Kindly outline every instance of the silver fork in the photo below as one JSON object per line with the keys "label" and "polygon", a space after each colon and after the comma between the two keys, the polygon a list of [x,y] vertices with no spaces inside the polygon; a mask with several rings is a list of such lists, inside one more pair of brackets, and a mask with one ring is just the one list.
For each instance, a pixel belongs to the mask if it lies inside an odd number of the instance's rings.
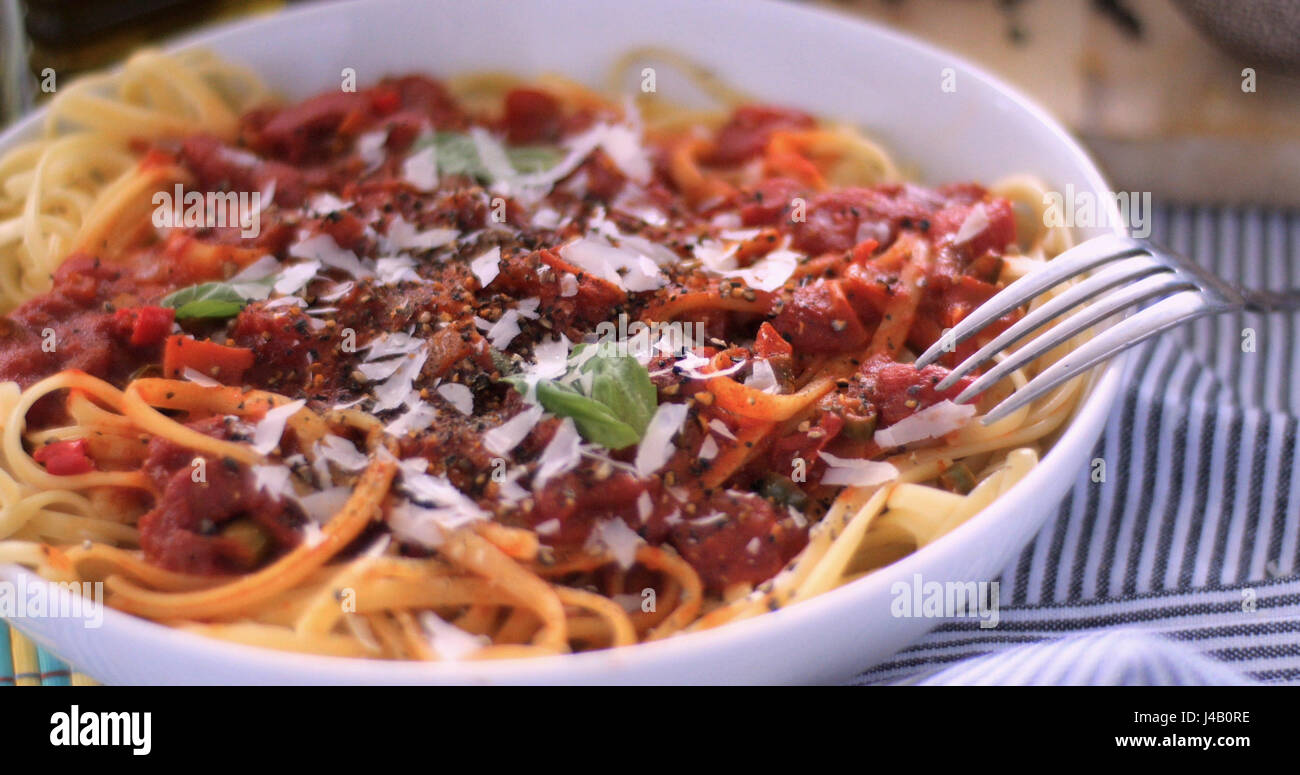
{"label": "silver fork", "polygon": [[1095,270],[1090,276],[1033,310],[957,366],[935,389],[943,390],[1002,351],[1078,306],[1087,304],[1046,333],[1013,352],[976,379],[953,400],[964,403],[1013,372],[1111,316],[1151,302],[1155,302],[1109,327],[1041,372],[991,410],[982,420],[987,425],[1022,407],[1093,366],[1157,334],[1185,322],[1211,314],[1245,311],[1262,312],[1300,310],[1300,289],[1285,291],[1246,290],[1234,287],[1188,259],[1151,242],[1118,235],[1108,235],[1089,240],[1066,251],[997,293],[945,334],[916,360],[916,368],[923,368],[1008,313],[1063,282]]}

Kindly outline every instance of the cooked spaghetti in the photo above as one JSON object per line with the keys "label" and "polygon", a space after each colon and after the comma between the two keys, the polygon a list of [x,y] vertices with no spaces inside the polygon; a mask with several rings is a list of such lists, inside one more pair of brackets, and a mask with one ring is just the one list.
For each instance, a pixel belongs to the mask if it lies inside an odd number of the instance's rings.
{"label": "cooked spaghetti", "polygon": [[[904,182],[893,159],[851,127],[750,100],[681,62],[722,107],[691,112],[647,94],[619,101],[560,78],[402,76],[286,106],[273,104],[255,76],[206,55],[145,52],[116,73],[76,84],[51,103],[44,137],[0,158],[0,381],[0,562],[22,562],[51,580],[103,580],[112,607],[174,626],[263,647],[346,656],[417,660],[530,656],[629,645],[746,618],[809,598],[896,560],[966,521],[1022,477],[1070,413],[1081,390],[1078,381],[988,427],[977,414],[1032,375],[1018,372],[975,406],[958,406],[936,388],[945,367],[913,368],[911,358],[1013,278],[1068,246],[1068,233],[1041,227],[1042,189],[1030,179],[925,188]],[[945,356],[949,367],[1014,320],[1016,313]]]}

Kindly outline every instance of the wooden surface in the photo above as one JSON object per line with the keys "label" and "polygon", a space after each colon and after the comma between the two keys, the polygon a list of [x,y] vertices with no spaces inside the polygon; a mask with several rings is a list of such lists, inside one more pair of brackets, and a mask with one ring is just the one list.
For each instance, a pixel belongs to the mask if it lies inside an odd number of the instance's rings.
{"label": "wooden surface", "polygon": [[[1261,203],[1300,206],[1300,76],[1266,70],[1255,63],[1220,52],[1167,0],[1124,0],[1142,27],[1137,36],[1113,16],[1099,12],[1091,0],[824,0],[820,5],[878,20],[965,56],[1026,91],[1067,124],[1084,140],[1121,190],[1152,191],[1156,197],[1208,203]],[[1243,91],[1243,68],[1255,68],[1255,92]]]}

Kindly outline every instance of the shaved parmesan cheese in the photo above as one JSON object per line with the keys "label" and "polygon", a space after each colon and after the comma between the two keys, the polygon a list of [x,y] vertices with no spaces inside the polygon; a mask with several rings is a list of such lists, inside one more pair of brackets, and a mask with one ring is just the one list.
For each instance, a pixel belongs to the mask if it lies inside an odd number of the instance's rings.
{"label": "shaved parmesan cheese", "polygon": [[953,239],[953,243],[957,245],[964,244],[985,231],[990,223],[984,204],[981,202],[972,208],[962,223]]}
{"label": "shaved parmesan cheese", "polygon": [[780,394],[780,385],[768,360],[764,359],[753,360],[751,375],[745,379],[744,386],[767,393]]}
{"label": "shaved parmesan cheese", "polygon": [[797,528],[802,529],[808,526],[808,520],[801,512],[792,505],[788,505],[787,508],[788,513],[791,519]]}
{"label": "shaved parmesan cheese", "polygon": [[314,547],[320,545],[325,539],[325,535],[319,524],[313,521],[309,521],[302,525],[303,535],[303,545],[310,547]]}
{"label": "shaved parmesan cheese", "polygon": [[367,399],[364,395],[350,401],[337,403],[333,407],[334,410],[341,411],[355,406]]}
{"label": "shaved parmesan cheese", "polygon": [[397,257],[383,257],[376,260],[376,273],[380,285],[391,286],[403,282],[422,282],[415,270],[416,265],[414,260],[407,256],[399,256]]}
{"label": "shaved parmesan cheese", "polygon": [[291,496],[295,493],[290,483],[291,471],[288,467],[281,465],[253,465],[251,469],[256,490],[265,492],[274,497],[284,497]]}
{"label": "shaved parmesan cheese", "polygon": [[708,427],[714,432],[725,438],[734,441],[738,439],[723,420],[719,418],[715,418],[709,421]]}
{"label": "shaved parmesan cheese", "polygon": [[414,226],[399,215],[394,217],[388,222],[387,232],[383,240],[384,248],[394,252],[417,250],[427,250],[441,247],[455,242],[460,235],[459,230],[447,228],[434,228],[418,232]]}
{"label": "shaved parmesan cheese", "polygon": [[743,368],[747,361],[742,360],[725,369],[705,372],[701,370],[712,363],[712,359],[707,357],[697,355],[691,352],[687,352],[671,366],[673,367],[651,374],[652,377],[660,374],[674,371],[689,378],[702,380],[720,376],[727,376]]}
{"label": "shaved parmesan cheese", "polygon": [[436,391],[458,411],[463,415],[470,416],[473,412],[473,396],[469,386],[457,383],[446,383],[438,386]]}
{"label": "shaved parmesan cheese", "polygon": [[484,519],[490,516],[478,507],[476,503],[458,489],[443,475],[432,475],[403,469],[401,487],[419,505],[431,505],[454,510],[470,521]]}
{"label": "shaved parmesan cheese", "polygon": [[357,371],[361,374],[369,381],[373,381],[385,379],[395,373],[402,364],[402,359],[396,358],[382,361],[364,363],[358,366]]}
{"label": "shaved parmesan cheese", "polygon": [[540,456],[540,464],[534,478],[533,487],[539,489],[552,478],[572,470],[581,460],[581,438],[572,419],[565,418]]}
{"label": "shaved parmesan cheese", "polygon": [[501,425],[486,432],[483,437],[484,447],[494,454],[503,456],[507,454],[521,443],[541,418],[544,412],[543,407],[535,406],[525,410]]}
{"label": "shaved parmesan cheese", "polygon": [[[404,540],[433,548],[441,545],[448,533],[490,517],[471,499],[462,493],[443,476],[434,476],[414,470],[406,461],[401,461],[402,471],[400,488],[412,499],[410,503],[402,503],[390,510],[388,522],[395,535]],[[416,460],[417,464],[423,465],[426,461]]]}
{"label": "shaved parmesan cheese", "polygon": [[182,372],[182,376],[186,379],[204,387],[221,387],[222,383],[190,367],[186,367]]}
{"label": "shaved parmesan cheese", "polygon": [[281,269],[281,263],[271,255],[265,255],[246,267],[230,278],[229,282],[236,285],[244,283],[250,283],[270,277]]}
{"label": "shaved parmesan cheese", "polygon": [[217,155],[222,159],[236,166],[247,168],[256,166],[261,163],[260,157],[248,151],[242,150],[221,144],[217,149]]}
{"label": "shaved parmesan cheese", "polygon": [[479,281],[481,287],[486,288],[500,273],[500,257],[501,253],[499,247],[493,247],[488,251],[470,262],[470,268]]}
{"label": "shaved parmesan cheese", "polygon": [[580,238],[561,247],[560,254],[565,260],[627,292],[638,292],[656,290],[667,284],[667,279],[653,260],[639,252],[613,246],[604,240]]}
{"label": "shaved parmesan cheese", "polygon": [[611,518],[598,522],[593,528],[584,547],[585,551],[594,554],[608,552],[623,570],[630,569],[635,562],[638,548],[645,541],[621,519]]}
{"label": "shaved parmesan cheese", "polygon": [[352,251],[341,249],[329,234],[322,233],[314,235],[291,246],[288,251],[291,256],[308,260],[315,260],[327,266],[338,269],[358,278],[368,277],[373,274],[357,257]]}
{"label": "shaved parmesan cheese", "polygon": [[649,181],[651,173],[651,163],[648,155],[641,143],[639,130],[624,124],[598,124],[570,141],[570,146],[578,148],[590,146],[592,150],[600,148],[623,174],[635,182],[644,184]]}
{"label": "shaved parmesan cheese", "polygon": [[266,302],[263,306],[264,310],[274,309],[284,307],[297,307],[304,310],[308,305],[305,300],[296,296],[285,296]]}
{"label": "shaved parmesan cheese", "polygon": [[367,351],[366,360],[370,361],[377,360],[395,355],[404,355],[416,352],[424,345],[424,340],[402,332],[388,332],[378,337],[367,344],[362,349]]}
{"label": "shaved parmesan cheese", "polygon": [[297,498],[297,502],[307,517],[317,523],[325,524],[342,509],[351,495],[351,488],[343,487],[332,487]]}
{"label": "shaved parmesan cheese", "polygon": [[517,484],[517,480],[527,473],[527,469],[521,465],[508,469],[503,478],[498,484],[499,488],[498,492],[501,500],[508,505],[514,505],[529,495],[528,491]]}
{"label": "shaved parmesan cheese", "polygon": [[476,126],[470,129],[470,137],[473,142],[479,159],[488,173],[489,178],[495,181],[508,181],[517,176],[517,172],[510,162],[505,149],[501,143],[484,128]]}
{"label": "shaved parmesan cheese", "polygon": [[402,178],[419,191],[432,191],[437,187],[438,179],[436,148],[432,143],[423,148],[405,159],[402,166]]}
{"label": "shaved parmesan cheese", "polygon": [[737,229],[741,227],[743,223],[738,213],[732,212],[724,212],[714,216],[710,223],[714,227],[720,229]]}
{"label": "shaved parmesan cheese", "polygon": [[560,225],[561,216],[557,211],[548,206],[544,206],[537,209],[533,214],[531,219],[531,223],[535,228],[550,229],[554,229]]}
{"label": "shaved parmesan cheese", "polygon": [[642,491],[637,500],[638,515],[642,524],[646,523],[652,515],[654,506],[653,501],[648,491]]}
{"label": "shaved parmesan cheese", "polygon": [[388,135],[388,129],[380,129],[358,136],[356,143],[356,154],[366,163],[365,172],[369,173],[381,165],[385,157],[384,148]]}
{"label": "shaved parmesan cheese", "polygon": [[330,193],[325,192],[314,195],[311,200],[307,203],[307,210],[312,213],[318,216],[322,216],[347,209],[352,205],[342,200]]}
{"label": "shaved parmesan cheese", "polygon": [[412,391],[406,402],[408,409],[403,414],[385,426],[385,432],[392,436],[401,437],[410,433],[424,430],[430,426],[435,418],[437,413],[435,408],[429,404],[420,400],[418,392]]}
{"label": "shaved parmesan cheese", "polygon": [[564,273],[560,279],[560,296],[566,298],[576,296],[578,292],[578,282],[576,276],[571,273]]}
{"label": "shaved parmesan cheese", "polygon": [[703,460],[711,460],[716,457],[719,451],[719,447],[713,436],[709,435],[702,444],[698,453],[698,457]]}
{"label": "shaved parmesan cheese", "polygon": [[[535,364],[528,372],[530,376],[534,376],[540,379],[551,379],[562,376],[566,372],[570,342],[562,333],[559,339],[538,342],[534,347]],[[594,354],[596,348],[590,348]]]}
{"label": "shaved parmesan cheese", "polygon": [[788,250],[788,237],[782,245],[746,268],[738,269],[735,257],[738,245],[735,241],[725,245],[707,240],[693,247],[692,252],[706,270],[728,277],[740,279],[753,289],[771,292],[781,287],[793,274],[798,265],[801,254]]}
{"label": "shaved parmesan cheese", "polygon": [[283,270],[273,286],[275,292],[286,296],[295,294],[303,288],[321,270],[321,263],[317,261],[308,261],[292,265]]}
{"label": "shaved parmesan cheese", "polygon": [[277,178],[270,178],[266,184],[258,193],[259,202],[258,211],[263,213],[273,204],[275,195],[277,188]]}
{"label": "shaved parmesan cheese", "polygon": [[553,535],[559,532],[561,525],[559,519],[553,518],[541,523],[535,526],[534,530],[537,534],[546,536]]}
{"label": "shaved parmesan cheese", "polygon": [[761,229],[754,228],[748,229],[731,229],[720,232],[719,237],[725,240],[741,242],[745,242],[753,239],[761,234]]}
{"label": "shaved parmesan cheese", "polygon": [[493,347],[499,350],[504,350],[509,344],[521,331],[518,321],[521,315],[518,310],[507,310],[496,323],[491,325],[486,334]]}
{"label": "shaved parmesan cheese", "polygon": [[688,520],[689,524],[698,527],[707,527],[725,523],[728,519],[728,514],[715,510],[702,517]]}
{"label": "shaved parmesan cheese", "polygon": [[327,434],[321,441],[317,442],[313,449],[314,455],[319,459],[323,459],[336,465],[342,470],[354,472],[364,469],[369,464],[369,457],[364,453],[357,450],[353,443],[339,436],[332,434]]}
{"label": "shaved parmesan cheese", "polygon": [[278,445],[289,418],[303,408],[306,404],[306,400],[298,399],[267,411],[264,417],[255,425],[252,444],[255,450],[262,454],[268,454]]}
{"label": "shaved parmesan cheese", "polygon": [[880,447],[887,449],[904,445],[916,441],[944,436],[966,425],[976,413],[976,408],[969,404],[956,404],[949,400],[945,400],[919,411],[888,427],[875,432],[874,440]]}
{"label": "shaved parmesan cheese", "polygon": [[688,407],[683,404],[666,403],[658,406],[638,447],[635,463],[638,475],[648,477],[657,471],[668,461],[675,449],[672,443],[672,438],[680,429],[688,414]]}
{"label": "shaved parmesan cheese", "polygon": [[376,400],[375,409],[381,411],[395,408],[402,404],[409,393],[413,382],[417,379],[427,359],[428,352],[427,347],[422,346],[415,353],[399,359],[400,366],[382,383],[375,388],[373,393]]}
{"label": "shaved parmesan cheese", "polygon": [[329,294],[319,296],[318,300],[329,302],[337,301],[350,292],[355,286],[354,281],[347,281],[342,283],[336,284]]}
{"label": "shaved parmesan cheese", "polygon": [[821,479],[822,485],[869,486],[883,483],[898,477],[899,471],[895,466],[887,462],[841,458],[822,451],[818,456],[828,464],[828,469]]}
{"label": "shaved parmesan cheese", "polygon": [[521,316],[530,319],[536,319],[539,317],[538,310],[540,306],[540,298],[536,297],[521,298],[517,303],[516,307]]}
{"label": "shaved parmesan cheese", "polygon": [[433,611],[423,611],[419,616],[421,626],[428,638],[430,646],[440,659],[448,661],[457,661],[473,654],[491,643],[485,636],[471,634],[442,619]]}
{"label": "shaved parmesan cheese", "polygon": [[771,252],[748,268],[727,272],[725,276],[742,279],[752,289],[770,292],[780,288],[790,279],[798,265],[799,254],[782,248]]}

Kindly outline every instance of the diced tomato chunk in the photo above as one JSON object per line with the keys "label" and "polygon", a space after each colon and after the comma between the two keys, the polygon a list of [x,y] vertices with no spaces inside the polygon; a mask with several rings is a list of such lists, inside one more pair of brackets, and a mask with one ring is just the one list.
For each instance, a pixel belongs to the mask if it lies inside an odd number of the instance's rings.
{"label": "diced tomato chunk", "polygon": [[785,129],[806,129],[815,126],[815,120],[807,114],[800,111],[765,105],[746,105],[737,108],[728,123],[719,130],[716,139],[715,148],[708,161],[713,164],[728,165],[741,163],[758,155],[766,145],[773,132]]}
{"label": "diced tomato chunk", "polygon": [[740,196],[739,206],[742,223],[747,226],[767,225],[776,223],[791,204],[793,199],[804,191],[804,185],[797,181],[786,178],[768,178],[759,182],[751,189],[746,189]]}
{"label": "diced tomato chunk", "polygon": [[198,340],[182,335],[174,335],[167,339],[164,355],[163,370],[168,378],[183,378],[185,369],[192,368],[205,375],[227,384],[240,384],[245,371],[254,366],[254,352],[248,348],[224,346],[210,341]]}
{"label": "diced tomato chunk", "polygon": [[95,470],[95,465],[89,456],[87,442],[83,438],[49,443],[36,450],[33,454],[34,459],[45,466],[48,473],[59,476],[84,474]]}
{"label": "diced tomato chunk", "polygon": [[948,369],[933,364],[919,370],[909,363],[898,363],[882,355],[864,363],[859,372],[867,379],[872,400],[879,408],[882,427],[886,427],[902,420],[918,411],[941,401],[953,399],[974,381],[974,377],[968,376],[962,378],[949,388],[940,392],[934,387],[950,373]]}
{"label": "diced tomato chunk", "polygon": [[560,103],[552,95],[540,90],[519,88],[511,90],[505,97],[504,120],[508,142],[517,144],[547,142],[552,142],[558,139],[561,128],[562,116]]}
{"label": "diced tomato chunk", "polygon": [[839,281],[824,280],[796,289],[791,300],[772,322],[775,327],[798,351],[816,353],[834,353],[851,351],[864,347],[870,338],[857,313],[846,297]]}
{"label": "diced tomato chunk", "polygon": [[155,306],[143,306],[139,307],[118,309],[114,316],[114,321],[124,333],[129,332],[129,341],[132,346],[140,347],[155,346],[161,343],[170,331],[175,317],[175,309]]}
{"label": "diced tomato chunk", "polygon": [[401,106],[401,97],[397,90],[389,87],[377,87],[370,92],[372,107],[376,114],[383,116],[393,113]]}
{"label": "diced tomato chunk", "polygon": [[769,358],[773,356],[788,355],[793,355],[793,346],[781,336],[777,329],[768,322],[762,323],[756,336],[754,350],[756,355],[761,358]]}

